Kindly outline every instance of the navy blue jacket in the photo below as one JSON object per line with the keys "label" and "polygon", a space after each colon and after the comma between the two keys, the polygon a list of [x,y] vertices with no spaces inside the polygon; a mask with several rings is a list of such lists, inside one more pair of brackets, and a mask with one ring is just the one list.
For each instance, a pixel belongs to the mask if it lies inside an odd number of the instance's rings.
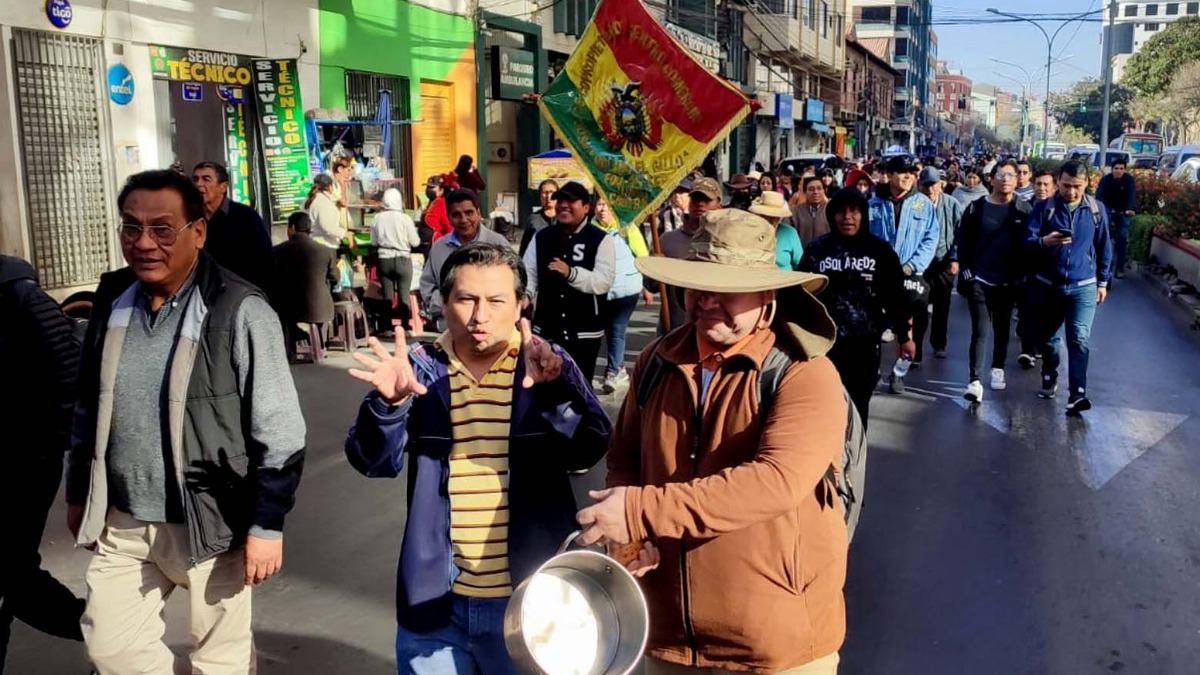
{"label": "navy blue jacket", "polygon": [[[393,407],[374,391],[365,398],[344,449],[352,466],[368,477],[398,477],[408,456],[408,519],[403,537],[396,590],[398,623],[411,630],[427,631],[449,624],[452,585],[459,571],[453,561],[450,533],[450,505],[447,490],[452,433],[449,411],[450,390],[447,353],[429,342],[410,346],[409,357],[418,380],[430,391]],[[518,584],[554,555],[564,539],[575,529],[576,504],[568,471],[591,468],[605,454],[612,423],[576,365],[560,347],[551,346],[564,361],[560,378],[525,389],[521,385],[525,372],[524,358],[519,358],[515,375],[509,445],[509,566],[513,584]]]}
{"label": "navy blue jacket", "polygon": [[[1035,203],[1028,219],[1027,248],[1030,252],[1031,273],[1041,281],[1056,285],[1083,285],[1093,280],[1103,287],[1107,286],[1112,270],[1112,249],[1109,232],[1109,219],[1107,210],[1090,196],[1085,197],[1072,215],[1061,197],[1057,196]],[[1072,244],[1048,248],[1042,242],[1042,237],[1059,229],[1072,230]]]}

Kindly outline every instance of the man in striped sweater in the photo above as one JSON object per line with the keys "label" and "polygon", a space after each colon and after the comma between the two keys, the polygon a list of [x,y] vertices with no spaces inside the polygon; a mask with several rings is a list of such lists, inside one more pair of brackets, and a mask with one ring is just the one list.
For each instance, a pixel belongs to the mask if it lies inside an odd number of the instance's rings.
{"label": "man in striped sweater", "polygon": [[532,335],[528,321],[518,322],[526,289],[526,269],[509,246],[474,243],[451,252],[438,279],[448,328],[435,342],[406,346],[401,332],[393,355],[372,338],[376,358],[354,355],[365,370],[351,370],[352,375],[372,385],[346,442],[346,454],[353,467],[369,477],[396,477],[408,455],[408,520],[403,540],[397,589],[397,657],[399,673],[515,673],[504,646],[502,620],[512,589],[552,555],[573,526],[575,505],[568,472],[592,467],[604,454],[611,425],[587,379],[563,349]]}

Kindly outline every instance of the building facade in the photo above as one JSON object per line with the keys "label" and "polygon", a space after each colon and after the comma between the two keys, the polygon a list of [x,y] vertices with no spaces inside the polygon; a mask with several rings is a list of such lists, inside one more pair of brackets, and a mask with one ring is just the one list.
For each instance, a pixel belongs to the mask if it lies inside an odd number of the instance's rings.
{"label": "building facade", "polygon": [[944,62],[940,63],[936,83],[936,106],[939,116],[951,123],[955,139],[951,144],[961,147],[970,147],[973,132],[973,125],[970,113],[970,101],[972,90],[972,80],[956,70],[949,69]]}
{"label": "building facade", "polygon": [[902,81],[896,88],[893,99],[892,128],[896,142],[908,141],[914,149],[931,144],[937,121],[935,106],[930,103],[932,99],[930,55],[934,55],[932,21],[932,5],[930,0],[851,0],[851,17],[857,38],[863,45],[891,63],[902,74]]}
{"label": "building facade", "polygon": [[845,124],[854,130],[853,143],[849,143],[848,154],[857,157],[871,156],[878,152],[882,153],[891,142],[891,115],[896,86],[901,74],[889,63],[859,43],[852,31],[847,35],[846,62],[842,93],[841,114]]}
{"label": "building facade", "polygon": [[[1145,42],[1172,22],[1185,17],[1200,17],[1200,2],[1148,2],[1144,0],[1118,0],[1116,16],[1112,18],[1113,25],[1104,24],[1102,40],[1112,40],[1110,55],[1112,59],[1114,81],[1120,80],[1130,57],[1141,49]],[[1098,76],[1103,78],[1103,64],[1101,64],[1101,71]]]}
{"label": "building facade", "polygon": [[844,151],[848,129],[837,124],[845,62],[846,0],[770,0],[746,5],[744,41],[750,52],[748,80],[754,82],[760,107],[756,114],[755,160],[772,168],[779,160],[801,153]]}

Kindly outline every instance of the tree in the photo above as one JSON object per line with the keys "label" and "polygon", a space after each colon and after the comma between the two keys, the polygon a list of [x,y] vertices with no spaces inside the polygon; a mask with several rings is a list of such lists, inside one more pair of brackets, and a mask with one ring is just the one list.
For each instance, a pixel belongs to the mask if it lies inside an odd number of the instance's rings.
{"label": "tree", "polygon": [[1069,148],[1080,145],[1097,143],[1096,139],[1085,132],[1073,126],[1067,125],[1063,125],[1058,129],[1057,136],[1057,140],[1065,145]]}
{"label": "tree", "polygon": [[1167,87],[1161,92],[1155,95],[1141,94],[1131,103],[1130,110],[1137,119],[1143,122],[1153,121],[1161,123],[1164,135],[1169,143],[1174,143],[1187,134],[1188,129],[1200,122],[1200,63],[1188,63],[1178,67]]}
{"label": "tree", "polygon": [[1125,68],[1122,83],[1134,89],[1141,94],[1152,97],[1164,93],[1181,66],[1200,60],[1200,17],[1185,17],[1170,23],[1143,44],[1140,50],[1131,57]]}
{"label": "tree", "polygon": [[[1104,91],[1103,82],[1095,78],[1086,78],[1075,83],[1070,94],[1065,97],[1056,97],[1052,114],[1059,124],[1073,126],[1096,138],[1100,138],[1104,103]],[[1109,126],[1109,137],[1114,138],[1122,134],[1127,126],[1133,121],[1128,108],[1135,97],[1135,91],[1122,85],[1114,84],[1111,90]]]}

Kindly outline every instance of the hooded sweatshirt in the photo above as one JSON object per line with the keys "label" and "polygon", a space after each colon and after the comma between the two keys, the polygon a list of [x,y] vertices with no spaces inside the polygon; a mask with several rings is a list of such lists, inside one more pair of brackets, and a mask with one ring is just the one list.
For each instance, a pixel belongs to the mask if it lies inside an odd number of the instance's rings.
{"label": "hooded sweatshirt", "polygon": [[377,247],[379,259],[405,258],[410,257],[413,248],[419,246],[420,240],[414,221],[404,212],[401,193],[395,187],[385,191],[383,198],[384,211],[376,216],[371,227],[371,244]]}
{"label": "hooded sweatshirt", "polygon": [[981,182],[973,188],[969,187],[964,183],[953,192],[952,196],[959,200],[962,204],[965,207],[977,199],[987,196],[988,190],[985,185]]}
{"label": "hooded sweatshirt", "polygon": [[815,240],[805,249],[799,271],[823,274],[829,278],[828,285],[818,296],[836,323],[839,338],[879,338],[886,328],[892,328],[901,344],[908,341],[909,310],[904,287],[904,276],[898,256],[888,243],[871,233],[864,224],[853,237],[842,234],[833,221],[831,210],[831,232]]}

